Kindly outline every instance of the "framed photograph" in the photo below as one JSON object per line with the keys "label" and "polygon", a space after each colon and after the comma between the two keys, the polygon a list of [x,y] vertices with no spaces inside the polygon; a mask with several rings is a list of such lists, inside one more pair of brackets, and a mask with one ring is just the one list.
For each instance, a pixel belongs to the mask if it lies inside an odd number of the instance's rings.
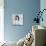
{"label": "framed photograph", "polygon": [[13,14],[12,17],[12,21],[13,25],[23,25],[23,14]]}

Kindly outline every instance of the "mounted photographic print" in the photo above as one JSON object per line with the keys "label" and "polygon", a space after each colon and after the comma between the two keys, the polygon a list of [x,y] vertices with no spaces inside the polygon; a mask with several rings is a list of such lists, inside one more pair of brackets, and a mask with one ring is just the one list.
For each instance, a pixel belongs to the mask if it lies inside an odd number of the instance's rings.
{"label": "mounted photographic print", "polygon": [[13,25],[23,25],[23,14],[13,14],[12,17],[12,21]]}

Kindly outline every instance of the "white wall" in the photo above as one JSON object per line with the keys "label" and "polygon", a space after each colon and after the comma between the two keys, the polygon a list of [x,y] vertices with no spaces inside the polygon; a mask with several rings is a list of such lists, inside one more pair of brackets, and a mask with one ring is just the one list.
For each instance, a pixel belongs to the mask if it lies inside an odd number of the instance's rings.
{"label": "white wall", "polygon": [[0,0],[0,42],[3,42],[4,40],[4,0]]}

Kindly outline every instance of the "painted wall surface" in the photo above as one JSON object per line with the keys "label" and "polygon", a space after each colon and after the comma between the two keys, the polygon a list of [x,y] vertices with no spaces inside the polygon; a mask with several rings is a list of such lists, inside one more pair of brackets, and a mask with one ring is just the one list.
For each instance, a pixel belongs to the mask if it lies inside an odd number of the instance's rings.
{"label": "painted wall surface", "polygon": [[0,0],[0,42],[4,41],[4,0]]}
{"label": "painted wall surface", "polygon": [[[38,10],[39,12],[40,6],[40,1],[38,0],[7,0],[3,1],[5,2],[5,6],[4,9],[5,7],[4,12],[5,17],[4,15],[5,19],[4,18],[5,22],[4,24],[6,25],[4,25],[5,27],[4,31],[5,29],[5,34],[4,32],[5,36],[5,40],[10,41],[17,41],[21,38],[23,38],[30,30],[31,32],[32,26],[32,22],[34,18],[35,16],[36,18],[36,14],[35,14]],[[13,26],[12,24],[12,20],[11,17],[12,19],[12,14],[14,14],[15,13],[23,13],[24,17],[24,26]]]}
{"label": "painted wall surface", "polygon": [[[43,12],[42,18],[43,16],[43,23],[41,20],[40,25],[45,26],[46,26],[46,10]],[[44,9],[46,9],[46,4],[46,0],[41,0],[40,3],[40,7],[41,11]]]}

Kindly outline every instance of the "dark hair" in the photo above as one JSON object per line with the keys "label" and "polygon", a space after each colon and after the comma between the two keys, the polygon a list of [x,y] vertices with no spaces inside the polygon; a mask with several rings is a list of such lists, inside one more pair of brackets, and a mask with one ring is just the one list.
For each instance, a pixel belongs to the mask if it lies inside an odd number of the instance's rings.
{"label": "dark hair", "polygon": [[19,21],[19,16],[17,14],[15,17],[16,20],[16,16],[17,17]]}

